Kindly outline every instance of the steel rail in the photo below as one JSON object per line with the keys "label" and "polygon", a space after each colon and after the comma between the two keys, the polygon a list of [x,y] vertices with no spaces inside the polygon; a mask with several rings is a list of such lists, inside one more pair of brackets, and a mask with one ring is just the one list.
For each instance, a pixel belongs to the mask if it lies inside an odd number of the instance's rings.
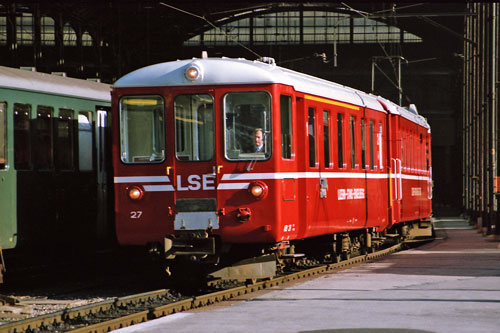
{"label": "steel rail", "polygon": [[[338,263],[324,265],[243,286],[233,288],[204,295],[193,297],[163,305],[147,305],[148,302],[154,303],[170,293],[165,289],[115,299],[64,310],[38,317],[18,321],[0,326],[0,333],[17,333],[31,331],[64,325],[64,331],[77,332],[91,332],[95,333],[106,332],[144,322],[171,314],[209,305],[239,296],[274,287],[278,285],[313,276],[330,271],[340,270],[361,263],[380,258],[393,253],[401,249],[404,243],[399,243],[391,247],[372,253],[355,257]],[[125,311],[133,312],[114,318],[112,314],[105,317],[101,315],[121,308],[125,309],[138,304],[144,304],[136,309],[129,309]],[[70,322],[88,317],[94,317],[98,321],[100,316],[103,321],[93,324],[78,324],[83,327],[74,327],[79,325]]]}

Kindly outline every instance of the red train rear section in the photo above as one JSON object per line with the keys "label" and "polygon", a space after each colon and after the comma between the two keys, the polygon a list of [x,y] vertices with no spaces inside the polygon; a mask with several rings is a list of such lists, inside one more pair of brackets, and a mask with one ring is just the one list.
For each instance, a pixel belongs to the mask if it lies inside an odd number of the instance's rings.
{"label": "red train rear section", "polygon": [[[116,229],[119,242],[124,245],[148,246],[153,252],[163,253],[166,258],[189,257],[193,262],[226,264],[264,254],[281,257],[292,256],[298,250],[320,255],[322,259],[337,260],[352,253],[369,251],[379,245],[384,238],[429,236],[430,232],[432,186],[430,152],[430,127],[414,108],[405,109],[383,98],[279,67],[270,60],[266,63],[241,59],[212,58],[171,62],[146,67],[123,77],[113,86],[114,156]],[[262,147],[256,148],[256,136],[262,137]]]}

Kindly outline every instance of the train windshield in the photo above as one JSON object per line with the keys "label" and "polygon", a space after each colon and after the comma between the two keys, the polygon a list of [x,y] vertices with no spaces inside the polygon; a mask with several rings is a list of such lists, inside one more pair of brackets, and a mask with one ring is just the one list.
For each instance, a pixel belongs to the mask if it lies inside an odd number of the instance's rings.
{"label": "train windshield", "polygon": [[164,102],[161,96],[127,96],[120,99],[120,108],[121,160],[125,163],[155,163],[164,161],[165,157],[165,135]]}
{"label": "train windshield", "polygon": [[175,137],[176,155],[177,159],[183,161],[208,161],[214,158],[214,153],[215,142],[214,135],[214,121],[213,100],[212,95],[200,94],[194,95],[180,95],[176,97],[174,101],[175,117],[175,129],[176,133]]}
{"label": "train windshield", "polygon": [[271,156],[271,145],[272,141],[271,134],[271,97],[267,92],[259,91],[253,91],[249,92],[233,92],[227,93],[224,97],[225,141],[225,155],[228,160],[249,160],[266,159]]}

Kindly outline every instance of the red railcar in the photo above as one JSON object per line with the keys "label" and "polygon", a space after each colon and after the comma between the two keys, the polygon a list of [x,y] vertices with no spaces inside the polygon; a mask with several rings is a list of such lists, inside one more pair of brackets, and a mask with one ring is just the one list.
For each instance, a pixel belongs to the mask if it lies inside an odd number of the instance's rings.
{"label": "red railcar", "polygon": [[[187,255],[194,260],[213,262],[228,254],[240,259],[259,253],[291,254],[297,245],[303,252],[327,248],[325,256],[336,260],[353,252],[370,250],[389,234],[403,236],[411,232],[430,230],[432,186],[430,152],[430,127],[414,108],[402,108],[383,98],[276,66],[272,61],[264,62],[222,58],[205,58],[163,63],[139,69],[118,80],[112,88],[116,227],[118,241],[124,245],[141,245],[164,251],[166,257]],[[262,136],[263,146],[259,152],[255,150],[255,134]]]}

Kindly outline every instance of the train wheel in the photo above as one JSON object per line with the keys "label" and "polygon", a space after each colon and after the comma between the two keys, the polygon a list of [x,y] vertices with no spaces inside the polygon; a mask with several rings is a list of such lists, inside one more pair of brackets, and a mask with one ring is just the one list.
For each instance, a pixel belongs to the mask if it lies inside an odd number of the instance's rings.
{"label": "train wheel", "polygon": [[350,253],[346,252],[343,252],[341,256],[342,260],[349,260],[350,258]]}

